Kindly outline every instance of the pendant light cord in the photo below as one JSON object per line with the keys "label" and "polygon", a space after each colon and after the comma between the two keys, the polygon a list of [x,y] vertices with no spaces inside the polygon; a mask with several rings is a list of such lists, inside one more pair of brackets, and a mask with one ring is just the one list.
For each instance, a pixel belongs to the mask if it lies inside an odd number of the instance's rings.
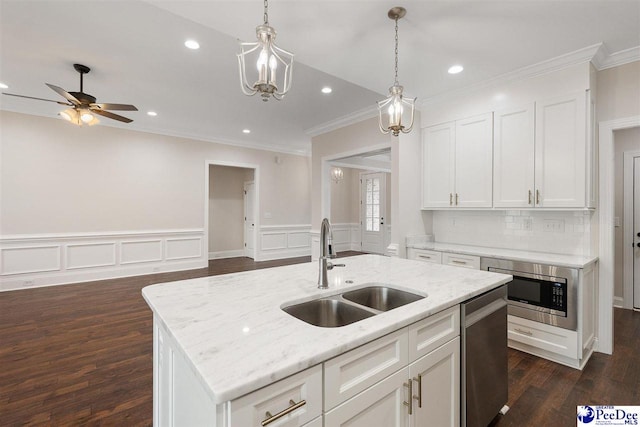
{"label": "pendant light cord", "polygon": [[268,0],[264,0],[264,25],[268,25]]}
{"label": "pendant light cord", "polygon": [[399,85],[398,78],[398,17],[396,17],[395,20],[395,85]]}

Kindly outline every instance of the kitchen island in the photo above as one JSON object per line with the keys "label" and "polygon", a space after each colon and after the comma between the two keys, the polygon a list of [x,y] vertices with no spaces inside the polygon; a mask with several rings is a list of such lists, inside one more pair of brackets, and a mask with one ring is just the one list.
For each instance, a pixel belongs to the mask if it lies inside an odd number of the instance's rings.
{"label": "kitchen island", "polygon": [[[330,371],[327,365],[354,350],[371,347],[373,354],[377,352],[375,345],[383,337],[398,337],[391,346],[379,348],[400,348],[410,326],[426,320],[439,313],[447,313],[442,323],[459,315],[457,310],[460,303],[508,282],[512,276],[374,255],[364,255],[340,259],[347,266],[329,271],[329,290],[317,289],[318,264],[310,263],[154,285],[143,289],[143,295],[154,314],[154,425],[201,425],[246,427],[254,423],[243,424],[234,415],[234,402],[240,402],[250,393],[279,382],[285,384],[308,371],[312,377],[311,384],[323,386],[323,374]],[[324,328],[310,325],[284,312],[281,307],[368,286],[373,283],[381,283],[394,288],[415,293],[426,297],[417,301],[342,327]],[[317,411],[326,414],[327,389],[324,393],[325,407],[321,393],[317,402],[309,402],[299,411],[323,423]],[[291,413],[271,425],[302,425],[303,421],[295,421]],[[385,366],[367,370],[376,378],[389,369],[397,370],[386,362]],[[301,394],[310,393],[308,383],[303,383]],[[345,400],[358,390],[345,394]]]}

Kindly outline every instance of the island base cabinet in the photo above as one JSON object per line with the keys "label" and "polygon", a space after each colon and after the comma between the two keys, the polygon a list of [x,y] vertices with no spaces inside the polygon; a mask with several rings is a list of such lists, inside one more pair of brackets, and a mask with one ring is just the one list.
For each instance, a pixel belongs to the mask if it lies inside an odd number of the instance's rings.
{"label": "island base cabinet", "polygon": [[460,420],[460,338],[456,337],[411,364],[374,385],[325,414],[325,427],[396,427],[400,426],[413,427],[459,427]]}
{"label": "island base cabinet", "polygon": [[460,420],[460,339],[457,337],[413,363],[409,367],[409,373],[413,383],[413,413],[411,427],[428,427],[432,426],[445,427],[459,427]]}
{"label": "island base cabinet", "polygon": [[325,427],[372,427],[376,426],[393,427],[409,427],[409,418],[407,407],[404,403],[408,398],[408,388],[407,384],[408,376],[405,368],[390,376],[333,409],[325,414]]}

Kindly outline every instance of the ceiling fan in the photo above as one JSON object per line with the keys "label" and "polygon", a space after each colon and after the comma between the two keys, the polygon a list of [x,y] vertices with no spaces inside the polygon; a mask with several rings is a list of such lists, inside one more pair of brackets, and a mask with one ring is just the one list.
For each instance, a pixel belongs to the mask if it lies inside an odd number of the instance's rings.
{"label": "ceiling fan", "polygon": [[80,75],[80,92],[68,92],[57,86],[47,83],[45,84],[68,101],[65,102],[8,93],[2,93],[5,95],[52,102],[71,107],[59,113],[62,118],[75,124],[81,126],[85,124],[90,126],[99,123],[99,120],[95,117],[94,113],[98,115],[129,124],[133,120],[123,116],[115,114],[106,110],[139,111],[136,107],[128,104],[96,103],[96,97],[83,92],[83,75],[90,72],[90,68],[81,64],[73,64],[74,68]]}

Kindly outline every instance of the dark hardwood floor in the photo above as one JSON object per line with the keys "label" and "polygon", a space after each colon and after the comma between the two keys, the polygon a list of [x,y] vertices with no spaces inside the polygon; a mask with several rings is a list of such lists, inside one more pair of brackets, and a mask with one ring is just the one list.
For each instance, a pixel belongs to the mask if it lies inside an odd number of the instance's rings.
{"label": "dark hardwood floor", "polygon": [[[151,284],[305,262],[309,262],[309,256],[287,260],[255,262],[247,258],[211,261],[208,268],[86,283],[6,292],[0,292],[0,426],[45,425],[75,426],[80,425],[131,426],[152,425],[152,315],[141,295],[141,288]],[[615,309],[615,348],[613,357],[596,353],[582,372],[513,350],[509,350],[509,413],[493,422],[495,426],[576,426],[576,405],[587,404],[640,405],[640,313]],[[341,253],[346,256],[358,253]]]}

